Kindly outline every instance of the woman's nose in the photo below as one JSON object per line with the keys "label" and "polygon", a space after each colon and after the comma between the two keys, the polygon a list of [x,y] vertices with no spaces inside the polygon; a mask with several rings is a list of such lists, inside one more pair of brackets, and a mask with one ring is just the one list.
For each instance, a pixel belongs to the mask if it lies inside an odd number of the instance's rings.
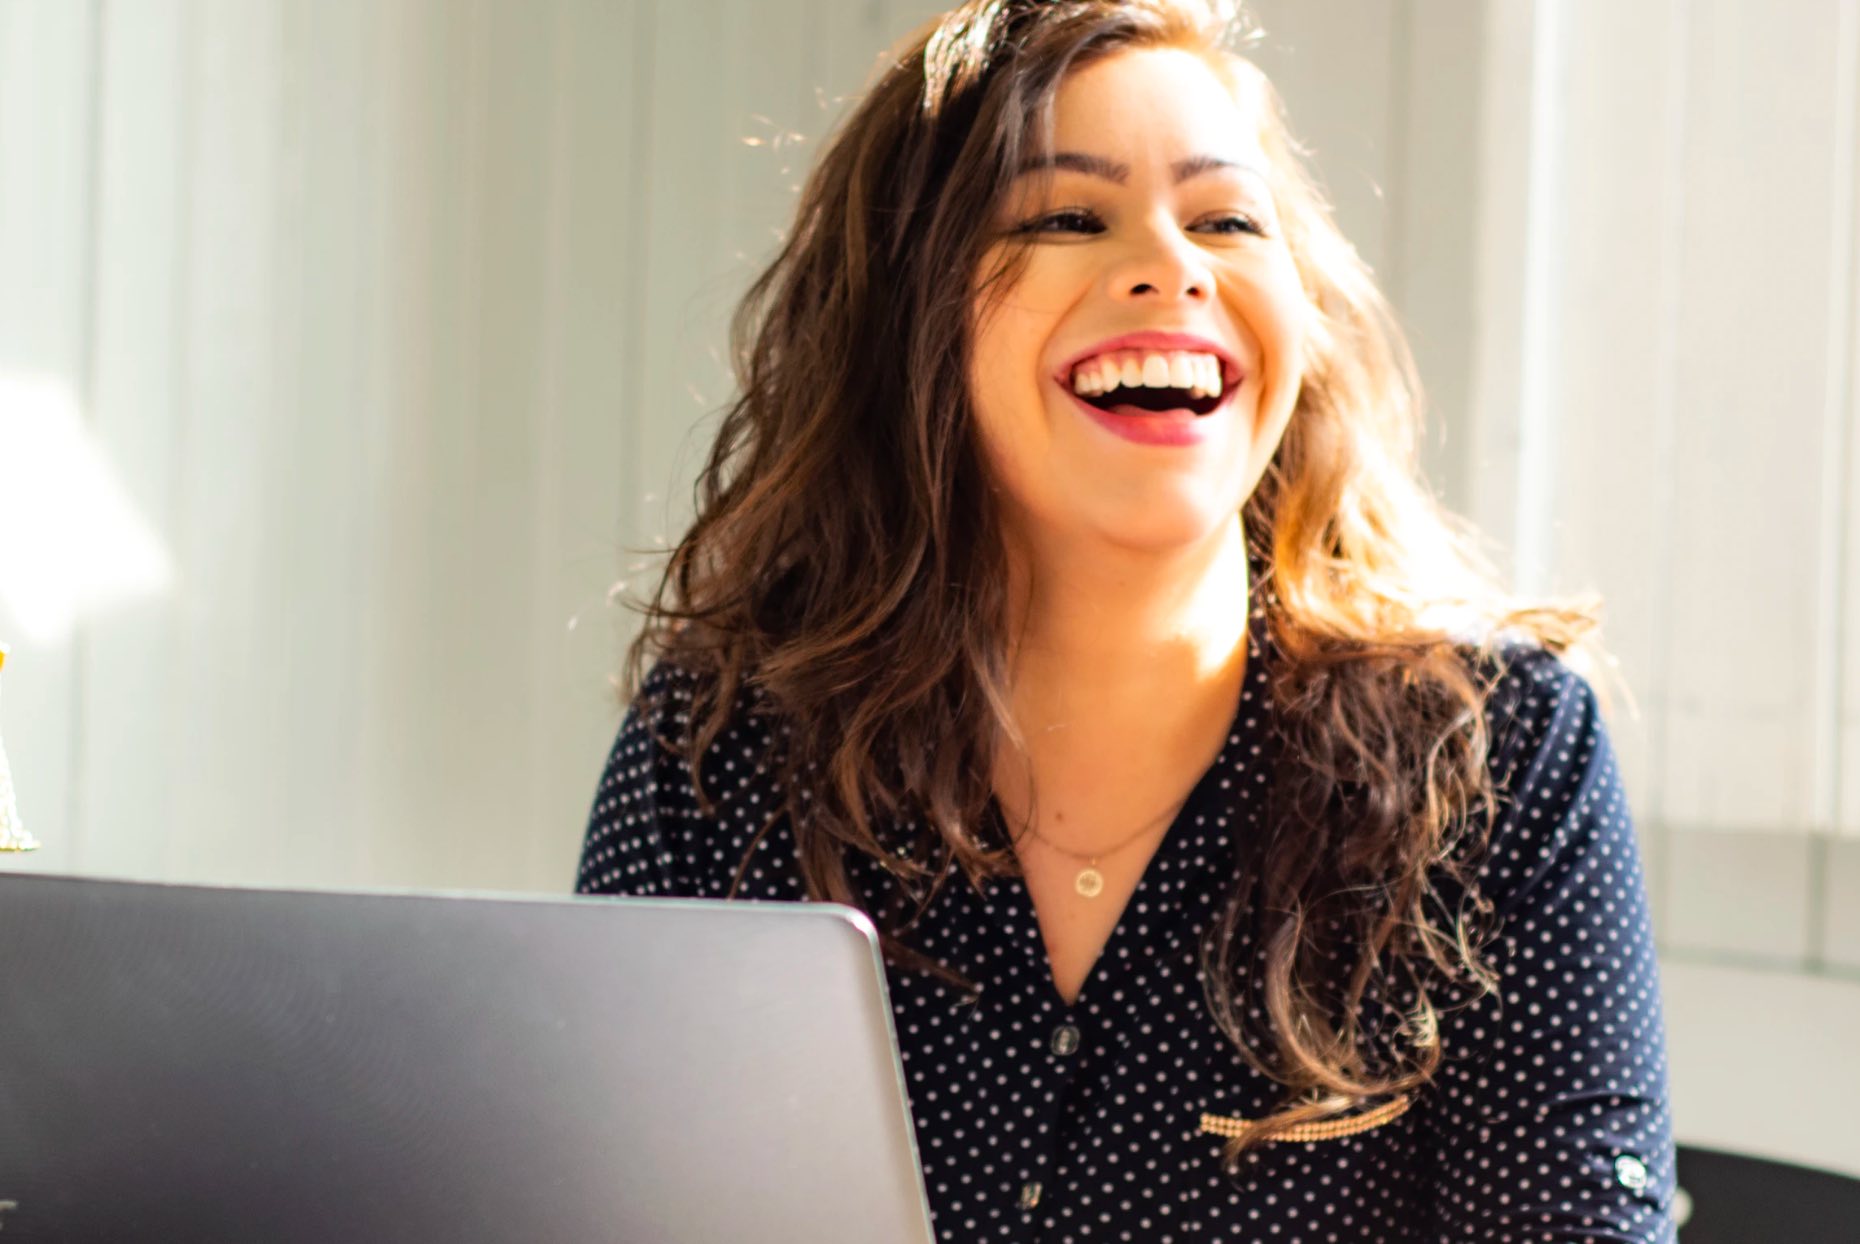
{"label": "woman's nose", "polygon": [[1212,274],[1199,249],[1181,238],[1151,233],[1132,243],[1130,251],[1117,264],[1111,274],[1110,292],[1114,298],[1159,298],[1166,300],[1204,301],[1212,296]]}

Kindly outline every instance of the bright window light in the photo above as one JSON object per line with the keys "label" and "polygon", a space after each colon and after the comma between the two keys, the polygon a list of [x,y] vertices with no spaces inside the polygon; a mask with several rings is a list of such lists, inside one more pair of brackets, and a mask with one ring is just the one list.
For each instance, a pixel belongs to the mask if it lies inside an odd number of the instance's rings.
{"label": "bright window light", "polygon": [[164,589],[173,577],[169,553],[137,511],[84,423],[67,385],[44,378],[0,375],[0,598],[29,640],[62,642],[77,622],[114,604]]}

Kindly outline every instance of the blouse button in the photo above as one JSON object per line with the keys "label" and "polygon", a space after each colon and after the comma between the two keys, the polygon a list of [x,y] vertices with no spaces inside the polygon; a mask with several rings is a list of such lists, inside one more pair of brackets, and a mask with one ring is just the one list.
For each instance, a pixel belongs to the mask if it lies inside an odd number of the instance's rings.
{"label": "blouse button", "polygon": [[1038,1205],[1042,1191],[1042,1185],[1037,1181],[1029,1181],[1023,1185],[1018,1202],[1023,1210],[1031,1210]]}
{"label": "blouse button", "polygon": [[1054,1030],[1051,1041],[1051,1049],[1054,1054],[1063,1057],[1069,1056],[1076,1052],[1080,1043],[1080,1034],[1078,1029],[1070,1024],[1065,1024]]}
{"label": "blouse button", "polygon": [[1644,1189],[1648,1182],[1648,1173],[1644,1164],[1632,1154],[1622,1154],[1617,1156],[1614,1162],[1614,1168],[1617,1181],[1624,1187],[1637,1192]]}

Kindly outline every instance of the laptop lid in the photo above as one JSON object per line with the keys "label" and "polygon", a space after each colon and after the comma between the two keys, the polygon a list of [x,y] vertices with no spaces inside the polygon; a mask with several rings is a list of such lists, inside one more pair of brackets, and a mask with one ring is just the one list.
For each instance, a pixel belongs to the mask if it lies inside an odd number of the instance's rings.
{"label": "laptop lid", "polygon": [[837,905],[258,890],[0,874],[0,1227],[5,1240],[372,1241],[805,1241],[826,1244],[932,1240],[875,935],[862,914]]}

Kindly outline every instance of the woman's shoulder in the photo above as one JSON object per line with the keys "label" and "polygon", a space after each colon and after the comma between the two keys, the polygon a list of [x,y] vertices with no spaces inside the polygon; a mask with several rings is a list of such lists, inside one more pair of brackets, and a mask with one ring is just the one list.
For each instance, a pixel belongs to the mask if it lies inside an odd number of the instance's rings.
{"label": "woman's shoulder", "polygon": [[1505,635],[1472,658],[1480,674],[1491,688],[1484,712],[1495,778],[1541,759],[1552,742],[1592,744],[1606,735],[1599,697],[1590,679],[1563,655],[1524,635]]}
{"label": "woman's shoulder", "polygon": [[1591,712],[1600,704],[1592,683],[1576,665],[1526,630],[1514,627],[1500,629],[1481,618],[1447,608],[1429,615],[1469,674],[1488,691],[1483,710],[1493,762],[1517,760],[1520,750],[1530,751],[1573,708]]}
{"label": "woman's shoulder", "polygon": [[775,716],[747,678],[726,691],[717,675],[662,658],[642,678],[622,726],[616,747],[629,745],[650,762],[659,788],[695,801],[724,802],[769,780],[776,745],[782,732]]}
{"label": "woman's shoulder", "polygon": [[765,740],[772,734],[773,714],[757,691],[753,679],[745,677],[726,692],[721,675],[667,657],[655,661],[641,677],[627,709],[621,732],[631,729],[653,735],[673,751],[687,749],[693,737],[703,732],[715,714],[720,699],[724,701],[719,734],[710,746],[745,744],[753,740]]}
{"label": "woman's shoulder", "polygon": [[1487,758],[1496,811],[1482,869],[1481,887],[1502,912],[1530,902],[1543,902],[1600,866],[1612,874],[1638,873],[1638,851],[1629,809],[1599,697],[1590,679],[1561,655],[1530,639],[1507,637],[1478,658],[1493,687],[1486,706]]}
{"label": "woman's shoulder", "polygon": [[736,863],[782,802],[775,788],[772,756],[779,729],[747,685],[733,691],[712,735],[708,732],[719,695],[716,676],[662,658],[642,677],[610,749],[591,813],[583,854],[582,887],[605,881],[601,892],[660,893],[705,897],[726,892]]}

